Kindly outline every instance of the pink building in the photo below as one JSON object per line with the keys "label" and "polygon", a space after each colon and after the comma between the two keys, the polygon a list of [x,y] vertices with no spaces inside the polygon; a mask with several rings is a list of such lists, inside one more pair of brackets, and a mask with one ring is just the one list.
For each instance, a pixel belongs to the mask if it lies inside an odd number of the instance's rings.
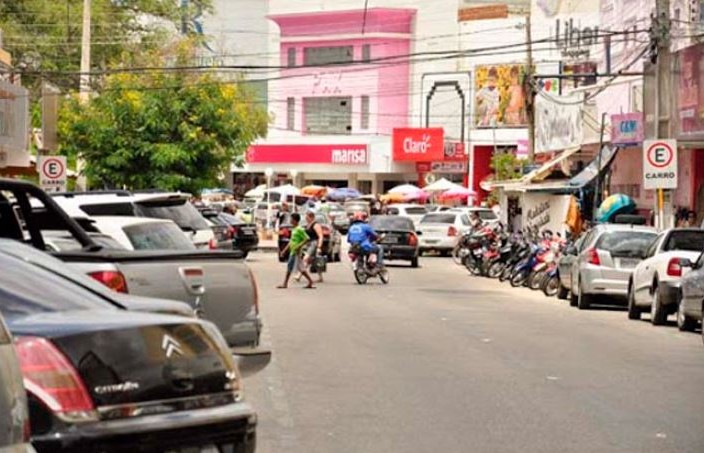
{"label": "pink building", "polygon": [[[394,162],[391,156],[391,136],[393,129],[409,125],[411,70],[408,62],[416,13],[415,9],[371,8],[366,13],[362,10],[353,10],[275,15],[268,16],[280,28],[280,75],[269,87],[269,105],[274,117],[267,140],[252,146],[247,156],[248,170],[261,171],[269,167],[280,178],[294,179],[299,186],[310,183],[342,186],[346,185],[357,186],[364,191],[380,192],[386,187],[405,181],[416,181],[416,170],[414,164]],[[348,154],[354,149],[353,158],[339,158]]]}

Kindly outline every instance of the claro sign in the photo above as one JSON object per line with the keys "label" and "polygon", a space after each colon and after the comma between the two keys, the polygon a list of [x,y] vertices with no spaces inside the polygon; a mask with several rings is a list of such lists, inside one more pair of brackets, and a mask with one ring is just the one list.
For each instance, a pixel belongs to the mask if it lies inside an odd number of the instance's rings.
{"label": "claro sign", "polygon": [[442,128],[402,128],[393,130],[393,161],[410,161],[414,162],[435,161],[443,161],[445,156],[444,131]]}

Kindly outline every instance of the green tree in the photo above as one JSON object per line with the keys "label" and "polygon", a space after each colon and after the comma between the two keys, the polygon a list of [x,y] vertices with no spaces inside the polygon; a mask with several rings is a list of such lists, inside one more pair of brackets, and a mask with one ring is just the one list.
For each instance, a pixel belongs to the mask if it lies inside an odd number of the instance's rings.
{"label": "green tree", "polygon": [[60,115],[59,128],[62,153],[81,157],[86,163],[83,173],[87,176],[91,187],[140,189],[153,188],[198,192],[204,188],[218,184],[220,175],[227,174],[234,159],[242,155],[252,141],[265,134],[268,120],[266,112],[253,96],[245,83],[220,80],[209,74],[155,71],[141,74],[127,73],[111,75],[105,78],[101,94],[92,98],[87,104],[82,104],[75,98],[65,103]]}

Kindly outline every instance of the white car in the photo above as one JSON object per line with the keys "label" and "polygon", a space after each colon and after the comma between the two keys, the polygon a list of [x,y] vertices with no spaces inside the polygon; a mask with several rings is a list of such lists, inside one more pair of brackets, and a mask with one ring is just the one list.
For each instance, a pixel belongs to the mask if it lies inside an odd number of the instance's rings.
{"label": "white car", "polygon": [[388,215],[396,215],[409,218],[412,220],[416,228],[418,227],[419,223],[424,216],[429,212],[426,207],[416,204],[395,204],[388,207]]}
{"label": "white car", "polygon": [[177,224],[170,220],[121,216],[95,216],[90,219],[92,226],[101,233],[112,238],[123,247],[129,250],[166,250],[187,251],[196,249],[192,242],[185,237]]}
{"label": "white car", "polygon": [[644,259],[635,268],[628,288],[628,318],[633,319],[640,319],[641,313],[649,310],[651,314],[651,322],[655,325],[665,324],[668,315],[676,313],[678,308],[680,291],[680,280],[685,273],[689,272],[690,268],[681,266],[680,260],[686,259],[692,262],[696,261],[704,249],[704,230],[693,228],[685,229],[671,229],[660,233],[644,254]]}
{"label": "white car", "polygon": [[489,208],[471,207],[457,207],[449,210],[455,212],[461,212],[467,214],[468,216],[472,213],[476,213],[483,223],[489,225],[498,223],[500,220],[499,218],[493,210]]}
{"label": "white car", "polygon": [[419,234],[419,248],[421,253],[433,250],[439,252],[445,256],[449,255],[457,244],[463,233],[472,229],[468,215],[458,211],[446,211],[444,212],[428,213],[422,218],[417,227]]}

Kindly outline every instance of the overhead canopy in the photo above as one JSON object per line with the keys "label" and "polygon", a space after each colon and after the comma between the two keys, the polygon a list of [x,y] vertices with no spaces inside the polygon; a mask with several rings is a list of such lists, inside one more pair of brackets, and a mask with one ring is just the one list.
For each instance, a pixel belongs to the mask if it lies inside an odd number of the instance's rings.
{"label": "overhead canopy", "polygon": [[525,180],[530,182],[541,181],[548,177],[552,172],[553,168],[557,165],[563,162],[570,157],[580,151],[580,148],[571,148],[563,151],[537,169],[525,176]]}
{"label": "overhead canopy", "polygon": [[442,178],[437,181],[424,187],[423,190],[427,192],[444,192],[451,189],[457,188],[463,186],[450,181],[445,178]]}

